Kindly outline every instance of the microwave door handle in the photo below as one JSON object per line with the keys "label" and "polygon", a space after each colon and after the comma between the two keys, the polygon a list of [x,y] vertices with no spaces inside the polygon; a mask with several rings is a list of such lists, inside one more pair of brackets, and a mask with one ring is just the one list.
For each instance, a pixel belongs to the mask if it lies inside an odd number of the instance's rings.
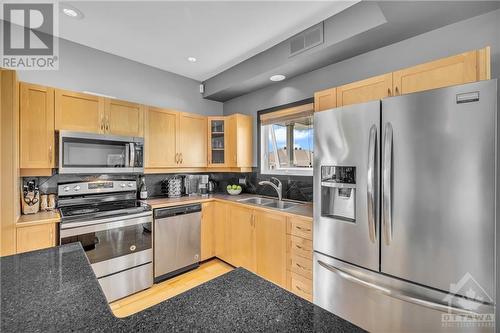
{"label": "microwave door handle", "polygon": [[124,167],[130,167],[130,148],[128,142],[125,146],[126,150],[125,148],[125,156]]}
{"label": "microwave door handle", "polygon": [[129,143],[130,151],[130,158],[129,165],[132,169],[135,165],[135,144],[133,143]]}
{"label": "microwave door handle", "polygon": [[393,135],[393,131],[391,123],[387,122],[385,126],[384,141],[383,171],[382,176],[383,176],[382,187],[382,220],[384,228],[385,240],[386,245],[390,245],[393,236],[392,233],[393,229],[392,222],[392,199],[391,195],[392,189],[392,157]]}
{"label": "microwave door handle", "polygon": [[369,237],[374,244],[377,240],[376,227],[376,211],[375,196],[376,168],[375,164],[376,162],[376,150],[377,132],[376,125],[372,125],[370,129],[369,136],[368,159],[367,187],[367,197],[368,219]]}

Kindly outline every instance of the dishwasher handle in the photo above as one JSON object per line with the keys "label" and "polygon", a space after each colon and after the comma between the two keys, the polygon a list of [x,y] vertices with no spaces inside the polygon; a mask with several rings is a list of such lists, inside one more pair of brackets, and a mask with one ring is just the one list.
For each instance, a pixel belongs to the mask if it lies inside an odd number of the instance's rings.
{"label": "dishwasher handle", "polygon": [[154,212],[154,218],[157,219],[172,217],[182,215],[194,213],[201,212],[201,206],[200,204],[197,204],[193,205],[188,205],[171,207],[167,208],[155,209]]}

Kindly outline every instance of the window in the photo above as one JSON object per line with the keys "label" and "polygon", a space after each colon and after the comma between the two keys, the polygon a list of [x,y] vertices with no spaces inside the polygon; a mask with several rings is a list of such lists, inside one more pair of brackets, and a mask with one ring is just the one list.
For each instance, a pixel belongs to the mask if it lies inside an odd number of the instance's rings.
{"label": "window", "polygon": [[312,176],[313,158],[313,103],[293,107],[260,114],[260,165],[262,174],[303,175]]}

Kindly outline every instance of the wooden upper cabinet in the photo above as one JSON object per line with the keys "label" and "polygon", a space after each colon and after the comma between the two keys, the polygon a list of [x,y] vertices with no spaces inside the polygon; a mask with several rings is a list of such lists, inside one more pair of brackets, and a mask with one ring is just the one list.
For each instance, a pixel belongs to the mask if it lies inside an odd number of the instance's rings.
{"label": "wooden upper cabinet", "polygon": [[326,110],[337,107],[337,95],[336,88],[330,88],[325,90],[319,91],[314,93],[314,111],[317,112]]}
{"label": "wooden upper cabinet", "polygon": [[47,87],[25,83],[20,83],[20,168],[55,168],[55,150],[54,143],[55,139],[54,122],[54,89]]}
{"label": "wooden upper cabinet", "polygon": [[202,204],[201,223],[201,242],[200,259],[201,261],[206,260],[215,256],[215,239],[214,235],[215,231],[213,214],[214,210],[214,202],[207,202]]}
{"label": "wooden upper cabinet", "polygon": [[181,112],[179,118],[179,133],[178,150],[180,162],[179,167],[207,167],[207,118],[199,115]]}
{"label": "wooden upper cabinet", "polygon": [[476,50],[422,64],[394,72],[394,90],[396,95],[412,93],[427,90],[468,83],[480,80],[485,80],[490,78],[489,59],[490,48],[488,47],[480,50]]}
{"label": "wooden upper cabinet", "polygon": [[230,116],[227,116],[227,136],[226,140],[227,144],[227,167],[249,168],[252,167],[253,159],[253,119],[251,116],[240,114],[234,114]]}
{"label": "wooden upper cabinet", "polygon": [[254,272],[256,271],[255,252],[255,247],[254,218],[252,209],[251,209],[236,205],[231,205],[229,212],[229,217],[227,225],[230,229],[229,234],[228,247],[230,263],[238,268],[240,266]]}
{"label": "wooden upper cabinet", "polygon": [[392,72],[387,74],[381,75],[337,87],[337,105],[338,107],[370,101],[384,98],[392,95],[393,77]]}
{"label": "wooden upper cabinet", "polygon": [[234,132],[234,125],[229,126],[229,119],[226,117],[220,116],[218,117],[208,117],[208,135],[207,139],[208,145],[208,167],[225,167],[230,164],[229,160],[232,156],[229,150],[229,146],[228,137],[229,131]]}
{"label": "wooden upper cabinet", "polygon": [[113,99],[105,99],[105,121],[106,133],[117,135],[143,137],[144,107],[139,104]]}
{"label": "wooden upper cabinet", "polygon": [[178,132],[179,112],[172,110],[149,107],[146,112],[145,131],[145,146],[146,168],[174,167],[178,166],[177,143]]}
{"label": "wooden upper cabinet", "polygon": [[283,287],[286,287],[287,267],[286,249],[287,245],[286,238],[286,216],[279,214],[260,211],[255,211],[256,257],[256,266],[257,274]]}
{"label": "wooden upper cabinet", "polygon": [[104,98],[99,96],[56,89],[55,92],[55,130],[68,130],[84,132],[105,133],[104,120]]}

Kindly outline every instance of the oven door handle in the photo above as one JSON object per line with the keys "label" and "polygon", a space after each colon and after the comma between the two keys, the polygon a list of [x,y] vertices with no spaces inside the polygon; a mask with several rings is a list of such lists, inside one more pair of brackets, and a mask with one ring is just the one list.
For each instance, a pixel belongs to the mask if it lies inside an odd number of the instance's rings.
{"label": "oven door handle", "polygon": [[131,218],[125,218],[123,217],[119,218],[105,219],[101,220],[96,224],[86,225],[69,228],[65,228],[61,227],[60,234],[60,238],[62,238],[91,233],[109,230],[122,227],[125,227],[154,222],[153,221],[152,214],[149,212],[148,216],[144,216]]}

